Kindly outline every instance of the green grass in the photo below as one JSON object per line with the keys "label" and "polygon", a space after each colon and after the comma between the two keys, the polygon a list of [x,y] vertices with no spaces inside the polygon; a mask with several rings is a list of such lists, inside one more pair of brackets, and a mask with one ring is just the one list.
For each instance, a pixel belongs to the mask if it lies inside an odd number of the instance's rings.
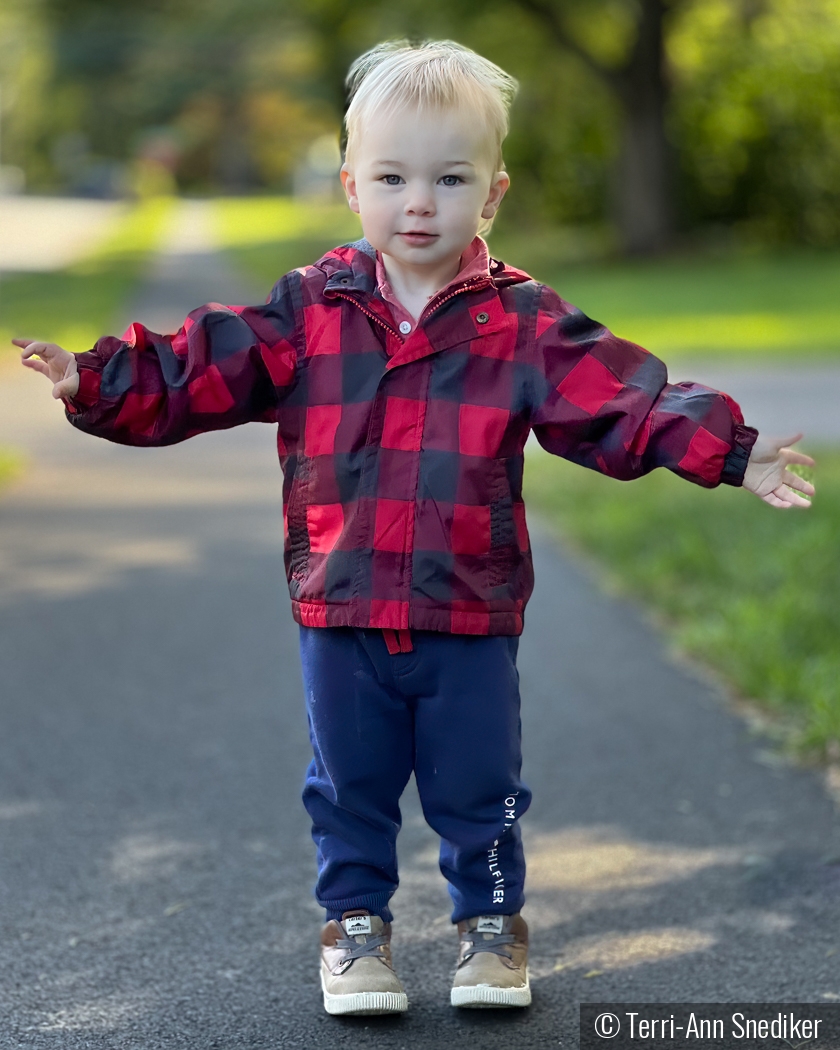
{"label": "green grass", "polygon": [[840,529],[840,451],[816,450],[818,493],[811,509],[778,511],[747,492],[727,486],[705,491],[662,469],[634,482],[619,482],[535,450],[526,464],[526,500],[573,548],[593,556],[603,568],[608,586],[646,602],[680,649],[719,671],[741,694],[783,717],[779,724],[793,726],[790,742],[801,752],[832,753],[840,741],[840,567],[836,538]]}
{"label": "green grass", "polygon": [[256,197],[252,198],[221,198],[216,201],[216,232],[220,245],[241,268],[270,287],[281,276],[292,269],[314,262],[330,248],[362,236],[357,217],[344,204],[310,203],[282,197]]}
{"label": "green grass", "polygon": [[563,232],[550,231],[537,236],[500,236],[491,240],[491,251],[509,263],[522,268],[556,289],[561,296],[623,337],[630,339],[668,360],[679,355],[793,358],[822,358],[840,355],[840,253],[798,250],[769,255],[681,256],[658,260],[598,262],[586,261],[586,245],[576,247]]}
{"label": "green grass", "polygon": [[0,491],[11,481],[21,473],[23,468],[23,462],[20,454],[13,450],[0,447]]}
{"label": "green grass", "polygon": [[9,345],[12,337],[31,338],[55,342],[74,352],[90,349],[96,339],[111,328],[120,305],[127,299],[141,275],[143,266],[149,254],[156,246],[172,204],[170,200],[159,198],[135,205],[118,220],[106,241],[92,254],[73,266],[61,271],[12,275],[0,281],[0,346],[6,354],[19,352]]}

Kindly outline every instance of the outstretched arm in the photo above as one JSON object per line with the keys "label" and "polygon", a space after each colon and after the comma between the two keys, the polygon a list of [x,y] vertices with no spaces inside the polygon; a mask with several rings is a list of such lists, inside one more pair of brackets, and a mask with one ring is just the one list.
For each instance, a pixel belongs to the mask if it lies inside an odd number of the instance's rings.
{"label": "outstretched arm", "polygon": [[278,404],[294,383],[297,365],[296,311],[291,287],[298,275],[290,274],[279,283],[269,302],[261,306],[233,308],[210,303],[191,312],[181,329],[173,335],[160,335],[134,323],[122,338],[104,337],[89,352],[73,355],[55,344],[21,339],[13,341],[23,349],[23,364],[44,374],[53,384],[53,396],[65,401],[68,417],[78,429],[119,443],[150,446],[171,444],[205,431],[228,428],[251,420],[274,421]]}
{"label": "outstretched arm", "polygon": [[803,436],[800,432],[789,439],[779,439],[758,437],[752,449],[742,483],[743,487],[772,506],[782,509],[793,507],[810,507],[810,501],[797,494],[796,490],[812,497],[815,493],[814,486],[788,469],[789,465],[795,463],[814,467],[815,462],[811,457],[787,447],[799,441]]}
{"label": "outstretched arm", "polygon": [[815,465],[813,458],[787,447],[802,438],[800,433],[788,439],[768,439],[744,424],[739,406],[728,395],[696,383],[669,384],[665,364],[649,352],[616,336],[546,290],[535,344],[537,365],[545,384],[531,420],[535,434],[547,450],[608,475],[629,480],[662,466],[703,487],[713,487],[721,483],[742,486],[775,508],[808,507],[815,490],[814,486],[788,469],[791,464]]}
{"label": "outstretched arm", "polygon": [[758,431],[745,425],[739,406],[729,395],[695,382],[669,383],[666,365],[652,353],[614,334],[567,303],[545,286],[540,291],[532,353],[532,427],[538,440],[548,451],[622,481],[637,478],[661,466],[702,487],[712,488],[722,483],[740,487]]}

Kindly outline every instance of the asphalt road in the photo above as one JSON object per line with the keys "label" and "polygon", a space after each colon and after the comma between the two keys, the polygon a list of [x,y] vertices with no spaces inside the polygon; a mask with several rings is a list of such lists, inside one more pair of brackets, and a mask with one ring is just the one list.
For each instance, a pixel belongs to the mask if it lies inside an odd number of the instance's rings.
{"label": "asphalt road", "polygon": [[[412,785],[405,799],[393,953],[412,1005],[402,1019],[339,1019],[323,1014],[317,979],[317,942],[322,914],[310,896],[315,857],[299,796],[308,750],[293,626],[282,576],[280,482],[270,427],[255,425],[156,451],[114,447],[71,430],[40,377],[20,371],[0,373],[0,445],[14,440],[31,454],[30,472],[0,499],[0,1047],[72,1050],[418,1048],[479,1044],[484,1050],[576,1046],[579,1001],[840,1001],[840,956],[836,936],[840,878],[840,824],[820,772],[785,766],[714,684],[675,660],[636,608],[600,593],[590,574],[535,528],[537,584],[521,648],[525,774],[535,799],[522,825],[527,841],[534,1003],[530,1011],[458,1013],[447,1004],[456,947],[433,834],[424,824]],[[231,279],[216,256],[168,254],[134,306],[149,310],[183,274],[189,295],[222,299]]]}

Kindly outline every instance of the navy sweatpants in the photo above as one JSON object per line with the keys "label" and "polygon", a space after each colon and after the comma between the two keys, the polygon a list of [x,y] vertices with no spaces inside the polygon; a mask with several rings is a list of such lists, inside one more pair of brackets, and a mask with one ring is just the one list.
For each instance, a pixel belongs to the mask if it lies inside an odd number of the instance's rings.
{"label": "navy sweatpants", "polygon": [[522,907],[525,866],[518,821],[530,803],[531,793],[519,779],[521,764],[519,679],[516,664],[518,637],[474,636],[412,630],[413,652],[389,654],[382,631],[376,629],[300,627],[300,638],[304,685],[314,759],[308,769],[303,799],[312,821],[318,856],[317,899],[332,919],[351,909],[364,908],[391,921],[388,903],[398,884],[396,840],[401,823],[399,799],[413,770],[426,820],[441,838],[440,865],[454,903],[452,922],[478,915],[515,913]]}

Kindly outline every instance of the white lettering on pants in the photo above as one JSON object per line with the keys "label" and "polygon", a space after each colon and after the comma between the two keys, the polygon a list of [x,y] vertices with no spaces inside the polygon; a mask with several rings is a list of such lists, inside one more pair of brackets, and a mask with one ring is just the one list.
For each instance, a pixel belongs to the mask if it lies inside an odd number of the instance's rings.
{"label": "white lettering on pants", "polygon": [[[499,840],[495,840],[492,847],[487,851],[489,873],[493,882],[492,895],[492,903],[495,905],[504,903],[505,895],[505,878],[499,867],[498,859],[499,855]],[[516,804],[518,792],[507,796],[504,800],[504,818],[503,829],[507,830],[512,827],[516,817]]]}

